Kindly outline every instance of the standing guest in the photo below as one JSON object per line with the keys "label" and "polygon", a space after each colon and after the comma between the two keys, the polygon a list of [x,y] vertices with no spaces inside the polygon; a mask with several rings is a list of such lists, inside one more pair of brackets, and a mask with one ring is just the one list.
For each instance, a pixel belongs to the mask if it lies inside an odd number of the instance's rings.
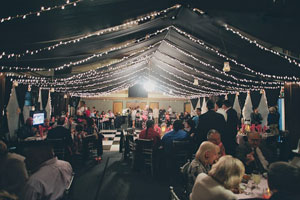
{"label": "standing guest", "polygon": [[158,124],[159,114],[159,109],[158,108],[154,108],[153,113],[154,120],[155,124]]}
{"label": "standing guest", "polygon": [[19,196],[21,191],[24,186],[24,185],[28,178],[28,176],[24,160],[26,158],[18,154],[13,153],[9,153],[6,145],[4,142],[0,140],[0,188],[12,194]]}
{"label": "standing guest", "polygon": [[300,184],[300,168],[291,165],[285,162],[275,162],[270,165],[268,173],[268,185],[272,193],[270,200],[293,200],[300,199],[299,182]]}
{"label": "standing guest", "polygon": [[270,127],[270,132],[275,135],[278,135],[279,133],[279,123],[280,115],[277,110],[276,107],[270,107],[269,109],[268,120],[267,118],[269,129]]}
{"label": "standing guest", "polygon": [[18,130],[18,137],[22,139],[25,139],[29,137],[35,136],[37,132],[37,130],[34,126],[33,128],[33,121],[32,117],[28,117],[30,118],[27,118],[25,125]]}
{"label": "standing guest", "polygon": [[169,132],[168,132],[163,136],[162,141],[162,145],[166,154],[170,154],[172,150],[173,139],[174,140],[184,140],[188,138],[188,137],[187,133],[183,130],[183,125],[181,120],[175,120],[173,124],[173,130]]}
{"label": "standing guest", "polygon": [[220,150],[218,146],[210,142],[206,141],[200,145],[200,146],[196,153],[195,158],[191,163],[188,168],[187,172],[188,178],[188,192],[190,193],[192,190],[195,181],[197,177],[200,173],[203,173],[208,174],[212,164],[214,164],[218,159]]}
{"label": "standing guest", "polygon": [[[216,101],[215,107],[215,111],[218,113],[222,114],[224,117],[225,121],[227,121],[227,115],[225,111],[222,106],[223,106],[223,100],[219,99],[220,100]],[[227,101],[226,99],[225,101]]]}
{"label": "standing guest", "polygon": [[258,107],[254,107],[253,110],[253,111],[250,116],[251,118],[251,124],[255,124],[255,126],[260,125],[263,119],[260,113],[259,112]]}
{"label": "standing guest", "polygon": [[201,108],[197,108],[196,111],[196,113],[197,115],[193,117],[193,120],[195,124],[195,128],[197,129],[199,121],[199,117],[201,114]]}
{"label": "standing guest", "polygon": [[236,157],[241,160],[244,164],[246,169],[246,174],[250,174],[254,171],[262,173],[267,171],[268,169],[269,163],[274,160],[274,159],[271,152],[262,144],[261,143],[261,137],[259,133],[257,132],[251,132],[249,133],[248,134],[248,142],[241,144],[237,147],[236,153]]}
{"label": "standing guest", "polygon": [[225,149],[222,142],[221,141],[221,137],[220,133],[216,130],[215,129],[211,129],[208,133],[207,136],[207,140],[210,142],[214,143],[215,145],[219,146],[220,150],[220,157],[223,156],[227,155],[226,154],[225,151]]}
{"label": "standing guest", "polygon": [[91,115],[91,112],[90,107],[88,107],[85,112],[85,115],[88,119]]}
{"label": "standing guest", "polygon": [[237,113],[232,107],[232,106],[228,100],[225,100],[223,103],[223,108],[225,111],[227,116],[227,120],[225,128],[225,132],[221,133],[223,134],[222,137],[223,143],[227,152],[225,153],[232,155],[234,155],[237,147],[236,138],[239,120],[237,114]]}
{"label": "standing guest", "polygon": [[172,108],[173,107],[169,106],[167,111],[170,115],[172,112]]}
{"label": "standing guest", "polygon": [[131,112],[132,128],[135,128],[136,115],[137,111],[136,108],[133,108]]}
{"label": "standing guest", "polygon": [[208,111],[205,113],[199,116],[199,124],[197,128],[197,133],[199,136],[198,142],[198,146],[204,141],[206,140],[208,131],[212,129],[214,129],[218,131],[219,133],[223,134],[225,129],[225,120],[223,115],[215,112],[214,110],[215,106],[214,102],[212,100],[208,100],[207,103],[207,107]]}
{"label": "standing guest", "polygon": [[243,163],[239,160],[229,155],[220,158],[220,160],[215,164],[212,167],[208,174],[202,173],[198,175],[190,195],[190,200],[234,200],[238,198],[235,195],[231,190],[238,188],[244,174],[245,170]]}
{"label": "standing guest", "polygon": [[153,141],[153,146],[156,150],[160,145],[160,143],[161,141],[159,133],[154,130],[154,122],[153,120],[149,120],[146,122],[146,126],[147,128],[141,131],[140,135],[139,133],[139,138],[144,139],[152,139]]}
{"label": "standing guest", "polygon": [[21,197],[22,200],[43,200],[41,199],[53,200],[62,199],[64,192],[69,185],[71,180],[72,174],[72,168],[70,164],[66,161],[58,160],[54,155],[52,148],[47,144],[40,142],[39,143],[31,144],[25,151],[26,159],[26,163],[27,167],[32,173],[24,187],[22,196]]}

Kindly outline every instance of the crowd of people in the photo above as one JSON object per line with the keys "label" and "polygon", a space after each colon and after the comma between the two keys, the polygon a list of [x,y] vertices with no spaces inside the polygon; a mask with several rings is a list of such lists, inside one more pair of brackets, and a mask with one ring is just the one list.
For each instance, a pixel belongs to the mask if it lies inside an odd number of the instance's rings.
{"label": "crowd of people", "polygon": [[[268,173],[269,186],[273,193],[272,198],[279,199],[283,196],[293,197],[299,197],[299,192],[292,184],[300,181],[299,168],[288,163],[278,161],[276,152],[271,151],[262,139],[261,134],[255,130],[249,131],[246,142],[237,144],[236,140],[237,130],[241,126],[237,113],[232,107],[228,100],[214,102],[208,99],[207,104],[207,112],[202,114],[200,108],[196,108],[196,116],[192,116],[187,112],[176,115],[170,106],[167,110],[131,108],[128,113],[132,122],[130,126],[135,127],[137,118],[144,120],[145,127],[138,136],[143,139],[153,139],[153,151],[163,154],[167,158],[173,157],[173,141],[189,141],[189,152],[192,160],[184,165],[184,173],[187,178],[187,191],[191,199],[237,199],[233,192],[238,192],[238,186],[242,179],[244,174],[259,173]],[[26,199],[42,199],[47,196],[53,199],[60,198],[70,182],[72,174],[72,168],[69,162],[60,160],[55,157],[51,146],[47,143],[34,143],[26,148],[23,156],[17,154],[9,153],[5,143],[1,141],[0,145],[1,149],[0,186],[7,192]],[[45,120],[44,124],[38,127],[34,126],[32,118],[28,118],[25,125],[18,131],[18,135],[21,140],[36,136],[49,139],[62,139],[66,145],[66,151],[69,156],[82,153],[83,149],[82,142],[87,135],[93,135],[101,142],[102,137],[95,122],[95,118],[109,119],[114,117],[112,112],[98,114],[94,107],[90,112],[84,103],[78,109],[76,118],[67,115]],[[271,107],[268,119],[269,125],[278,128],[279,114]],[[256,125],[262,122],[261,116],[255,107],[250,122]],[[287,173],[290,182],[288,187],[280,182],[280,178],[287,180],[283,173]]]}
{"label": "crowd of people", "polygon": [[[282,170],[279,174],[273,174],[272,170],[276,170],[271,166],[278,166],[288,168],[294,173],[293,179],[290,177],[293,184],[300,180],[299,168],[286,163],[278,163],[278,155],[269,149],[258,130],[251,130],[247,135],[247,141],[238,145],[236,141],[237,132],[240,126],[240,121],[236,112],[232,107],[228,100],[214,102],[208,99],[207,106],[207,112],[201,115],[201,109],[197,108],[197,114],[195,117],[177,118],[172,125],[172,129],[163,135],[155,130],[153,121],[148,120],[146,129],[138,136],[143,139],[153,139],[155,146],[168,157],[172,155],[173,141],[184,140],[190,141],[192,152],[195,155],[192,161],[183,166],[183,170],[187,177],[187,192],[190,193],[190,199],[237,199],[233,192],[237,192],[244,174],[261,173],[259,174],[269,173],[279,177],[285,174]],[[285,189],[289,196],[299,197],[299,192],[293,189],[287,189],[281,185],[272,190],[276,194],[273,198],[278,199],[277,195],[282,195],[281,190]],[[268,118],[269,124],[278,127],[279,119],[279,115],[273,106]],[[261,123],[262,119],[256,107],[251,116],[251,123],[257,125]],[[272,184],[269,180],[270,188],[272,189]]]}

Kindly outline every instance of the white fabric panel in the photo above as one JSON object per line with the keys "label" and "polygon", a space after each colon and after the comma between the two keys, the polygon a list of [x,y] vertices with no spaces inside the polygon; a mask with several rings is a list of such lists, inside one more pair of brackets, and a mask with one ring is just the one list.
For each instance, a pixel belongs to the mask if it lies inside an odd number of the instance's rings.
{"label": "white fabric panel", "polygon": [[235,98],[233,106],[233,108],[237,113],[239,120],[241,116],[241,108],[239,102],[238,95],[236,95]]}
{"label": "white fabric panel", "polygon": [[50,119],[51,117],[51,109],[52,111],[51,104],[51,96],[50,91],[49,89],[48,101],[45,109],[47,113],[47,118]]}
{"label": "white fabric panel", "polygon": [[252,107],[252,103],[250,95],[250,93],[248,93],[246,99],[245,104],[242,111],[244,120],[244,122],[249,121],[249,123],[251,122],[251,118],[250,116],[253,111]]}
{"label": "white fabric panel", "polygon": [[40,108],[38,109],[43,110],[42,105],[42,100],[41,93],[41,89],[39,89],[39,92],[38,101],[40,104]]}
{"label": "white fabric panel", "polygon": [[208,110],[207,111],[207,106],[205,97],[203,97],[203,102],[201,110],[202,110],[201,113],[202,114],[206,113]]}
{"label": "white fabric panel", "polygon": [[263,118],[261,126],[262,124],[262,127],[267,126],[267,119],[269,112],[268,107],[267,100],[265,92],[264,91],[261,97],[260,104],[259,102],[258,110],[262,117]]}
{"label": "white fabric panel", "polygon": [[7,113],[8,123],[9,135],[11,139],[15,139],[17,137],[15,133],[15,132],[18,128],[19,116],[19,107],[16,94],[15,87],[16,86],[13,86],[10,97],[9,102],[7,106]]}

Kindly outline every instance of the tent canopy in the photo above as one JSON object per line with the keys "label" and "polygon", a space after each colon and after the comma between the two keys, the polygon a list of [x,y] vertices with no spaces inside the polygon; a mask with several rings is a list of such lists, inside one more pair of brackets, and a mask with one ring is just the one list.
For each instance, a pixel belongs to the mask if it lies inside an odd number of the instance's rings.
{"label": "tent canopy", "polygon": [[[181,5],[174,5],[175,1],[128,1],[124,0],[104,1],[73,0],[62,9],[58,8],[44,12],[40,11],[40,16],[28,15],[25,19],[19,18],[5,21],[1,23],[0,52],[4,52],[0,60],[1,71],[8,72],[8,76],[22,84],[36,85],[43,88],[54,88],[59,92],[66,92],[76,95],[101,95],[124,89],[134,85],[138,82],[150,80],[154,82],[159,90],[170,95],[186,97],[206,96],[264,89],[279,89],[285,81],[300,81],[300,62],[297,58],[273,51],[272,46],[278,45],[297,54],[296,47],[298,37],[293,37],[289,30],[299,31],[293,26],[289,29],[280,29],[284,19],[287,24],[295,22],[298,16],[288,16],[285,11],[291,9],[289,3],[280,14],[281,18],[277,20],[279,32],[275,32],[271,21],[277,19],[276,11],[278,2],[264,4],[260,3],[251,13],[246,5],[238,6],[236,1],[231,1],[227,4],[222,3],[214,7],[209,3],[201,1],[187,1]],[[41,9],[39,3],[26,5],[21,1],[12,1],[23,7],[22,9],[7,9],[1,8],[1,18],[27,13]],[[49,6],[62,5],[67,2],[57,2],[49,1],[43,10]],[[231,68],[230,72],[223,72],[224,62],[229,62]],[[199,84],[194,84],[194,79],[198,80]],[[279,38],[283,36],[285,32],[288,37]],[[244,12],[236,11],[237,7]]]}

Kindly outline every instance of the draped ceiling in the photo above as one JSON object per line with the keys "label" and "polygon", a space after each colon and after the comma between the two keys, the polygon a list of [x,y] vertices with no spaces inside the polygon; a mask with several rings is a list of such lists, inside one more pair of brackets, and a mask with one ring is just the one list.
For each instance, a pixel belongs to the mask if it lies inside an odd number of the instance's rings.
{"label": "draped ceiling", "polygon": [[[293,43],[291,38],[285,37],[281,40],[277,40],[284,34],[282,31],[270,33],[270,26],[266,26],[269,37],[263,34],[263,29],[258,30],[252,25],[258,19],[258,15],[250,15],[246,12],[243,23],[234,17],[238,14],[225,6],[226,12],[222,14],[220,6],[213,10],[210,4],[206,4],[201,1],[185,1],[180,5],[174,5],[177,1],[111,0],[85,0],[79,1],[71,0],[67,2],[77,2],[75,7],[72,3],[63,9],[55,9],[45,12],[41,12],[40,16],[30,15],[23,19],[7,20],[0,24],[1,29],[0,38],[0,56],[3,51],[0,61],[0,70],[6,73],[11,80],[16,80],[21,84],[29,84],[44,88],[55,88],[55,91],[68,93],[77,96],[105,95],[117,91],[125,89],[138,83],[150,80],[155,83],[157,90],[173,96],[190,98],[266,89],[278,89],[287,81],[300,81],[300,60],[272,50],[272,45],[277,45],[297,53],[297,45],[298,36]],[[14,9],[15,14],[25,13],[40,9],[40,3],[30,4],[20,1],[12,1],[18,3],[23,9]],[[1,8],[1,18],[13,15],[12,10]],[[46,1],[48,6],[61,5],[67,1]],[[231,67],[230,72],[223,72],[224,62],[229,62]],[[266,20],[256,24],[261,28],[263,24],[275,18],[264,16]],[[227,5],[235,5],[236,1],[230,1]],[[264,8],[269,6],[260,4],[258,8]],[[286,21],[287,24],[292,24],[293,20]],[[194,84],[194,80],[198,80],[198,84]]]}

